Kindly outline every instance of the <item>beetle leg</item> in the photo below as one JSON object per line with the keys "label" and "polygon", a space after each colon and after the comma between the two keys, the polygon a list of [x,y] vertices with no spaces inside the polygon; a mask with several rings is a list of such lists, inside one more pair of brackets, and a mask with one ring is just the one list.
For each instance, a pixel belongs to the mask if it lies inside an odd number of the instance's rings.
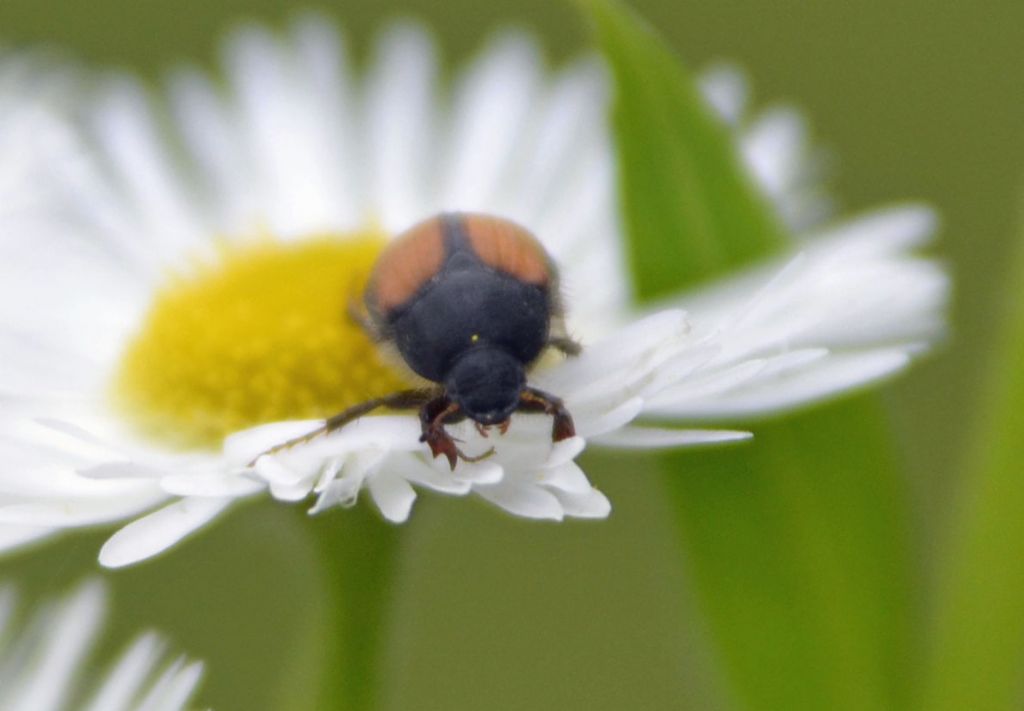
{"label": "beetle leg", "polygon": [[558,442],[575,436],[575,426],[572,418],[561,399],[538,389],[527,387],[522,392],[517,410],[527,412],[539,412],[552,416],[553,420],[552,429],[552,442]]}
{"label": "beetle leg", "polygon": [[455,414],[459,409],[457,404],[451,401],[446,396],[441,395],[423,404],[420,410],[421,432],[420,441],[426,442],[435,458],[443,454],[447,458],[452,470],[456,467],[458,455],[458,448],[453,440],[444,429],[444,417]]}
{"label": "beetle leg", "polygon": [[456,450],[459,458],[469,463],[475,463],[486,460],[495,454],[497,452],[493,446],[479,455],[469,456],[457,448]]}
{"label": "beetle leg", "polygon": [[582,345],[578,342],[567,336],[554,336],[548,339],[547,345],[554,348],[567,356],[578,356],[582,351]]}
{"label": "beetle leg", "polygon": [[318,437],[334,432],[349,423],[378,408],[403,409],[410,409],[418,407],[431,400],[434,394],[430,391],[418,390],[404,390],[382,397],[369,400],[351,407],[326,419],[322,426],[304,435],[295,438],[270,448],[262,452],[246,465],[252,467],[261,456],[273,454],[300,444],[306,443]]}
{"label": "beetle leg", "polygon": [[419,441],[427,443],[431,450],[432,454],[435,458],[443,454],[447,459],[452,470],[454,470],[459,459],[471,463],[481,461],[493,455],[495,451],[493,447],[480,455],[470,456],[461,451],[456,444],[456,440],[451,437],[444,428],[445,421],[461,415],[459,405],[444,395],[440,395],[422,404],[420,415],[422,433]]}

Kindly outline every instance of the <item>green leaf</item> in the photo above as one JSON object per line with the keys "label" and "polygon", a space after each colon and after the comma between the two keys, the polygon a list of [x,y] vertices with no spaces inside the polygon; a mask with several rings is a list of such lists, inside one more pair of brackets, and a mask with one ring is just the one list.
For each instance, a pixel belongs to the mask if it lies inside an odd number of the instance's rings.
{"label": "green leaf", "polygon": [[[683,560],[688,567],[712,641],[740,707],[764,710],[897,708],[904,697],[909,634],[909,544],[906,495],[880,407],[862,398],[755,429],[756,437],[751,445],[722,452],[675,453],[658,457],[674,502]],[[599,44],[611,66],[616,86],[613,121],[618,150],[621,199],[637,296],[645,302],[675,293],[784,249],[789,241],[739,161],[733,141],[703,102],[692,78],[656,34],[614,0],[578,0],[596,23]]]}
{"label": "green leaf", "polygon": [[677,291],[681,284],[692,284],[777,251],[787,240],[772,210],[742,168],[738,151],[727,127],[716,117],[675,55],[634,15],[610,0],[580,0],[596,24],[599,43],[611,65],[616,87],[613,116],[620,170],[620,192],[629,240],[628,251],[634,273],[644,277],[636,281],[637,295],[645,300]]}
{"label": "green leaf", "polygon": [[961,504],[939,582],[937,612],[932,633],[933,647],[924,693],[924,708],[980,711],[1018,709],[1024,700],[1021,672],[1024,665],[1024,459],[1024,242],[1022,238],[1011,278],[1004,289],[1003,324],[999,345],[991,365],[980,417],[974,424],[973,444],[964,474],[964,487],[957,499]]}
{"label": "green leaf", "polygon": [[721,655],[743,709],[877,709],[901,707],[910,624],[907,504],[880,408],[866,398],[754,428],[757,436],[749,445],[715,452],[681,452],[661,458],[688,566]]}

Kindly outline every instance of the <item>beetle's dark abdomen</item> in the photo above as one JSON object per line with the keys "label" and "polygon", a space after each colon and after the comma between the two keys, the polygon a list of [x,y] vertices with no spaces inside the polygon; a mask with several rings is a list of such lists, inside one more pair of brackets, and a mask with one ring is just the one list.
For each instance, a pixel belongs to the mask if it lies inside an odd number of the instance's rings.
{"label": "beetle's dark abdomen", "polygon": [[[456,357],[474,348],[489,346],[503,349],[526,366],[538,356],[547,343],[552,311],[553,273],[543,249],[528,232],[508,221],[485,216],[453,214],[441,216],[415,226],[383,255],[365,296],[370,314],[386,323],[386,329],[408,365],[422,377],[438,382],[443,380]],[[418,255],[420,261],[409,264],[409,258]]]}

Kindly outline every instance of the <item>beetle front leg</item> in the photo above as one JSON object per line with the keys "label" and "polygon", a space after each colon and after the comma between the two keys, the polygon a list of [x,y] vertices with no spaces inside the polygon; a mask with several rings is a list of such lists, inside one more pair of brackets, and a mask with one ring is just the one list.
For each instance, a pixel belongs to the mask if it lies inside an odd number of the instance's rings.
{"label": "beetle front leg", "polygon": [[528,387],[523,390],[520,396],[520,401],[517,410],[527,412],[538,412],[549,415],[553,418],[552,429],[552,442],[558,442],[575,436],[575,426],[571,415],[565,407],[563,401],[559,398],[543,391]]}
{"label": "beetle front leg", "polygon": [[459,409],[458,405],[450,400],[446,396],[442,395],[423,404],[420,410],[421,432],[420,441],[428,444],[434,458],[443,454],[448,460],[450,466],[453,471],[457,463],[458,451],[454,441],[444,428],[444,419],[457,413]]}
{"label": "beetle front leg", "polygon": [[298,445],[307,443],[317,438],[331,433],[379,408],[386,408],[400,410],[418,407],[432,401],[431,391],[417,390],[404,390],[382,397],[372,399],[348,408],[326,419],[321,427],[315,429],[306,434],[287,441],[263,451],[246,465],[253,468],[259,458],[266,455],[273,455]]}
{"label": "beetle front leg", "polygon": [[428,444],[434,457],[445,455],[453,471],[459,459],[472,463],[480,461],[493,455],[495,451],[493,447],[480,455],[474,456],[467,455],[458,448],[454,439],[447,432],[444,427],[445,423],[461,416],[459,405],[451,400],[443,394],[425,403],[420,409],[421,433],[420,441]]}

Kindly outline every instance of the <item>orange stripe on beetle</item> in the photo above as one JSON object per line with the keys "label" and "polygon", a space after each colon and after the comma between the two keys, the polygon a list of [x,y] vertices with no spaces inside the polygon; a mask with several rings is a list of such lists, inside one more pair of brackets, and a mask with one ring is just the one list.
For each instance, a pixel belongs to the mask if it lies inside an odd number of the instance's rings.
{"label": "orange stripe on beetle", "polygon": [[443,228],[440,219],[435,217],[419,223],[397,236],[380,255],[372,273],[367,291],[367,301],[373,303],[374,307],[385,313],[406,303],[441,269],[445,256]]}
{"label": "orange stripe on beetle", "polygon": [[529,284],[544,285],[550,281],[551,270],[546,252],[536,238],[526,229],[509,220],[489,215],[475,214],[462,214],[461,218],[472,250],[483,263]]}

